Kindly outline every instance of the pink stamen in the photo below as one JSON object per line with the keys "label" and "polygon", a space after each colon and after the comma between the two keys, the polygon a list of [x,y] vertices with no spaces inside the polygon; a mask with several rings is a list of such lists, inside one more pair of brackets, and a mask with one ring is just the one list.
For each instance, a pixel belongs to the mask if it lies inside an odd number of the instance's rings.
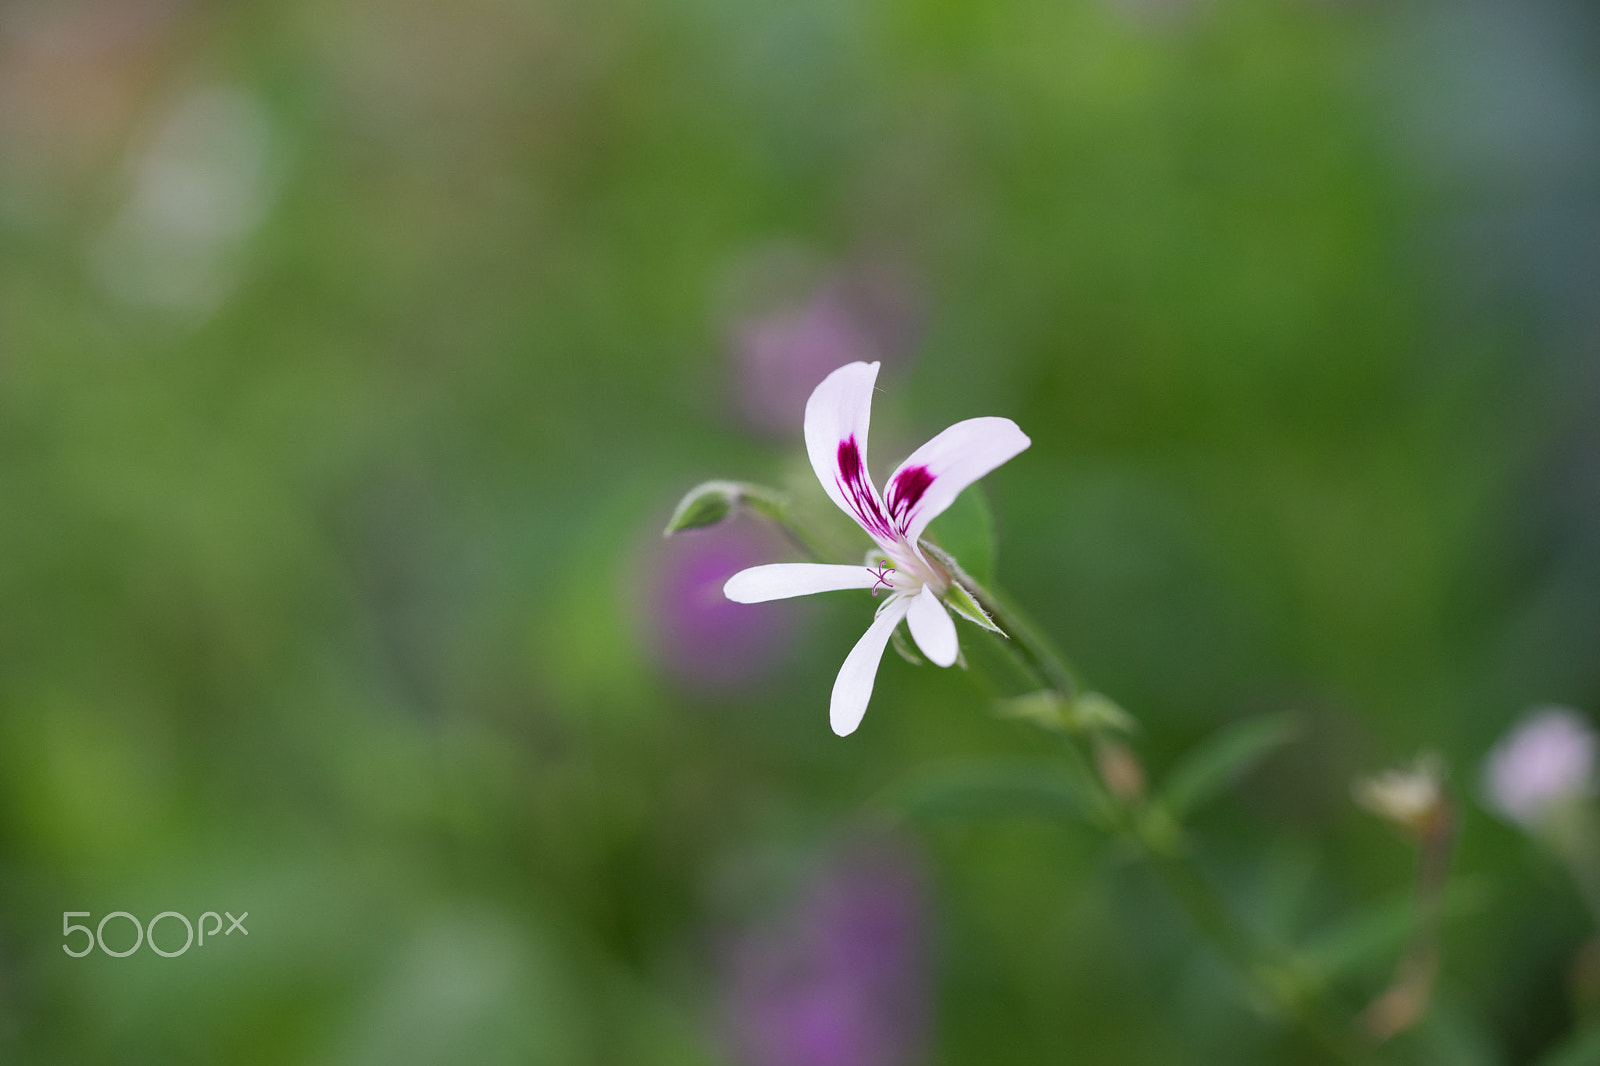
{"label": "pink stamen", "polygon": [[880,584],[886,589],[892,589],[888,576],[896,571],[894,567],[886,565],[873,569],[876,580],[874,585],[871,590],[871,595],[875,598]]}

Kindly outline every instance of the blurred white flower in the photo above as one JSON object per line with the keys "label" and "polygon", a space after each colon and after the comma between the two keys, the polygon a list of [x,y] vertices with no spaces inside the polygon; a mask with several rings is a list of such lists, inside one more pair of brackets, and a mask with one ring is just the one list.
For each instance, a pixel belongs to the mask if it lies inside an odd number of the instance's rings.
{"label": "blurred white flower", "polygon": [[1594,771],[1596,735],[1588,721],[1573,709],[1557,706],[1533,708],[1490,752],[1485,768],[1483,785],[1488,806],[1507,819],[1530,829],[1552,812],[1595,791]]}
{"label": "blurred white flower", "polygon": [[1372,813],[1418,833],[1426,833],[1438,824],[1446,809],[1443,787],[1444,770],[1442,761],[1435,753],[1424,753],[1410,767],[1389,769],[1356,781],[1352,789],[1353,797],[1358,804]]}
{"label": "blurred white flower", "polygon": [[752,603],[842,589],[882,589],[887,593],[871,626],[848,655],[833,686],[829,721],[838,736],[854,732],[868,704],[882,655],[899,621],[905,619],[917,646],[936,666],[949,667],[959,655],[957,634],[945,604],[980,624],[988,622],[981,609],[938,560],[928,554],[918,540],[929,523],[952,504],[963,489],[1030,446],[1030,441],[1013,421],[999,417],[981,417],[955,423],[918,449],[889,477],[887,494],[880,495],[867,470],[867,446],[871,404],[879,363],[853,362],[834,371],[812,393],[805,410],[805,439],[812,466],[829,497],[867,532],[878,546],[873,565],[775,564],[745,569],[728,580],[723,590],[730,601]]}
{"label": "blurred white flower", "polygon": [[131,195],[98,241],[93,253],[96,276],[108,293],[129,303],[198,315],[212,311],[232,285],[242,245],[264,219],[272,195],[273,159],[270,126],[264,107],[252,96],[236,88],[214,87],[193,91],[172,109],[135,165]]}

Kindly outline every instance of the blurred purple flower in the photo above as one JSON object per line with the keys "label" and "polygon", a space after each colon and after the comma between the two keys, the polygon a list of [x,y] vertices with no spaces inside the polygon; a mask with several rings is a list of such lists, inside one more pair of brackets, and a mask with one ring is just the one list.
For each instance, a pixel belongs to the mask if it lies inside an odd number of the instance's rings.
{"label": "blurred purple flower", "polygon": [[767,604],[759,614],[726,600],[721,587],[734,572],[768,559],[783,550],[772,535],[748,522],[734,520],[710,528],[682,533],[661,544],[652,562],[648,625],[651,645],[659,662],[680,680],[701,689],[734,689],[764,676],[776,667],[793,643],[796,613],[778,604]]}
{"label": "blurred purple flower", "polygon": [[1513,730],[1497,744],[1488,757],[1484,781],[1488,804],[1507,819],[1531,829],[1548,814],[1579,797],[1593,794],[1596,738],[1593,728],[1584,717],[1567,707],[1549,706],[1532,709]]}
{"label": "blurred purple flower", "polygon": [[837,272],[802,299],[773,304],[759,313],[740,316],[733,324],[731,346],[736,357],[742,410],[753,428],[783,437],[799,429],[806,398],[827,374],[845,363],[881,361],[893,366],[906,360],[920,330],[919,302],[909,284],[889,270],[877,268]]}
{"label": "blurred purple flower", "polygon": [[845,853],[818,872],[795,906],[763,927],[745,934],[731,954],[726,999],[727,1030],[734,1061],[741,1066],[903,1066],[919,1059],[925,1046],[930,1012],[927,893],[919,864],[902,848],[878,843]]}

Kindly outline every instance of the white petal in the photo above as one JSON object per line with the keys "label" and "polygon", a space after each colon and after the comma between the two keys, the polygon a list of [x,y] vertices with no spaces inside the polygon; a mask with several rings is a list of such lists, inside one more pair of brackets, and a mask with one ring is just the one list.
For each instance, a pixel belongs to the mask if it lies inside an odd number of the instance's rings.
{"label": "white petal", "polygon": [[754,603],[835,590],[871,588],[879,580],[873,571],[863,566],[794,563],[762,565],[740,571],[728,579],[724,586],[724,594],[730,600],[741,603]]}
{"label": "white petal", "polygon": [[914,544],[929,522],[949,507],[963,489],[1027,448],[1031,441],[1012,420],[1000,417],[979,417],[954,424],[916,450],[889,478],[886,497],[888,515],[907,540]]}
{"label": "white petal", "polygon": [[946,668],[955,662],[959,649],[955,625],[944,607],[930,587],[925,585],[910,606],[907,617],[908,627],[918,647],[935,665]]}
{"label": "white petal", "polygon": [[882,545],[893,543],[897,538],[885,515],[881,499],[867,469],[867,451],[872,395],[880,363],[854,362],[833,371],[815,388],[806,405],[804,433],[810,462],[826,493],[837,504]]}
{"label": "white petal", "polygon": [[891,601],[883,607],[872,624],[850,652],[840,670],[832,691],[830,706],[830,724],[836,735],[845,736],[855,731],[863,716],[873,689],[877,670],[890,636],[909,608],[909,599],[903,596]]}

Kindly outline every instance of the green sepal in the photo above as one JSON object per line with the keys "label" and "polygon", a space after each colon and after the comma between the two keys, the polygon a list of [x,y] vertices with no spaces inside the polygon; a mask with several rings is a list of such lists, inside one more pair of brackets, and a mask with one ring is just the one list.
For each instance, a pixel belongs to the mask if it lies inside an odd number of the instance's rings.
{"label": "green sepal", "polygon": [[906,661],[913,665],[923,665],[924,661],[913,649],[911,643],[907,638],[901,628],[897,626],[891,633],[891,644],[896,652]]}
{"label": "green sepal", "polygon": [[995,704],[995,712],[999,717],[1028,722],[1053,731],[1064,732],[1068,730],[1067,708],[1070,702],[1053,690],[1043,690],[1016,697],[998,700]]}
{"label": "green sepal", "polygon": [[996,702],[996,713],[1001,717],[1029,722],[1058,732],[1081,733],[1114,732],[1128,735],[1137,729],[1137,721],[1113,701],[1100,693],[1090,692],[1073,699],[1053,690],[1041,690]]}
{"label": "green sepal", "polygon": [[986,629],[1009,639],[1009,635],[995,623],[973,592],[963,583],[963,579],[969,580],[954,556],[931,542],[922,539],[918,546],[938,569],[942,569],[949,583],[939,596],[946,605],[962,617]]}
{"label": "green sepal", "polygon": [[1008,636],[1000,627],[996,625],[974,596],[959,581],[951,581],[941,596],[945,604],[963,618],[1001,636]]}

